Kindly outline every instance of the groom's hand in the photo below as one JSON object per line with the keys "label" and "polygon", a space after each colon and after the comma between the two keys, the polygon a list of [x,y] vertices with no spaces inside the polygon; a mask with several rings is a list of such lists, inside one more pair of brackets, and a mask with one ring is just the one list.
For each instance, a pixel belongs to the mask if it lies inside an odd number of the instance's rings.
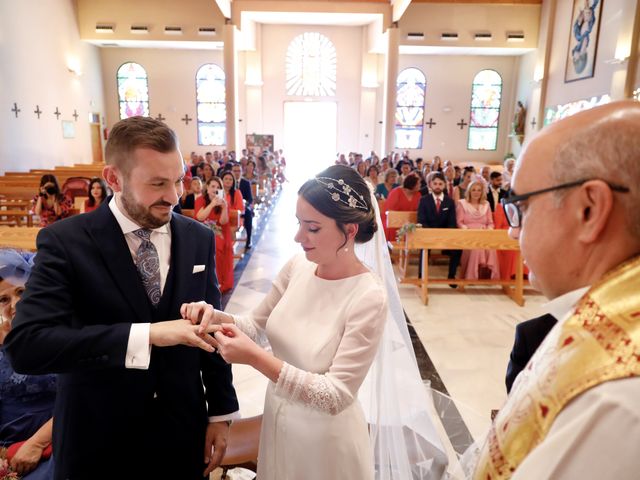
{"label": "groom's hand", "polygon": [[215,340],[208,334],[216,330],[212,326],[205,329],[200,334],[198,325],[194,325],[188,320],[181,319],[154,323],[150,324],[149,337],[149,343],[156,346],[161,347],[173,346],[178,344],[197,347],[209,352],[213,352]]}
{"label": "groom's hand", "polygon": [[209,423],[206,431],[205,450],[204,460],[208,465],[205,470],[203,476],[208,478],[210,473],[220,465],[226,452],[229,433],[229,424],[225,421],[221,422],[217,422]]}

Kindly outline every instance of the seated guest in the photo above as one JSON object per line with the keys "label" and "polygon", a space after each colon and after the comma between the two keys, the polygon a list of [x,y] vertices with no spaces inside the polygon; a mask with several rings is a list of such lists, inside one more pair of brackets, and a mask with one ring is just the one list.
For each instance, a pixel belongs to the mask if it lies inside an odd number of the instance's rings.
{"label": "seated guest", "polygon": [[386,199],[391,191],[398,186],[397,180],[399,175],[395,169],[391,168],[386,168],[384,175],[384,182],[377,185],[375,190],[375,194],[378,199]]}
{"label": "seated guest", "polygon": [[182,209],[195,209],[195,202],[198,198],[202,196],[202,192],[203,188],[202,180],[198,177],[194,177],[191,181],[190,188],[191,192],[184,196],[181,206]]}
{"label": "seated guest", "polygon": [[496,207],[500,207],[500,200],[506,196],[507,192],[501,188],[502,182],[502,173],[495,171],[490,173],[489,188],[487,195],[487,199],[489,203],[492,212],[495,212]]}
{"label": "seated guest", "polygon": [[195,200],[195,219],[211,226],[215,234],[216,260],[216,272],[221,292],[229,291],[233,286],[233,242],[231,229],[229,223],[229,212],[228,201],[225,197],[222,180],[218,177],[213,177],[205,184],[202,196]]}
{"label": "seated guest", "polygon": [[[456,208],[455,203],[452,198],[444,194],[445,184],[445,176],[441,173],[436,171],[429,174],[431,193],[422,197],[419,203],[417,217],[418,223],[425,228],[457,228],[456,213]],[[457,269],[460,262],[461,250],[445,251],[450,256],[448,278],[452,279],[455,278]]]}
{"label": "seated guest", "polygon": [[556,323],[556,318],[550,314],[546,314],[520,323],[516,326],[514,344],[511,352],[505,380],[507,393],[510,393],[513,384],[517,376],[525,367],[535,352],[546,336]]}
{"label": "seated guest", "polygon": [[406,178],[411,174],[412,174],[412,165],[409,160],[401,160],[398,165],[397,168],[400,172],[399,183],[403,183]]}
{"label": "seated guest", "polygon": [[250,182],[250,184],[259,184],[259,179],[256,173],[256,164],[254,160],[247,160],[246,167],[244,171],[244,178]]}
{"label": "seated guest", "polygon": [[373,191],[377,188],[379,181],[379,168],[375,165],[370,165],[367,170],[367,175],[364,180],[369,184],[369,186]]}
{"label": "seated guest", "polygon": [[41,177],[38,195],[34,199],[34,204],[33,212],[40,217],[40,226],[44,227],[58,220],[68,217],[73,206],[71,199],[61,193],[61,190],[56,176],[51,174],[46,174]]}
{"label": "seated guest", "polygon": [[99,207],[102,203],[109,195],[107,187],[105,181],[101,178],[95,177],[91,179],[89,186],[89,198],[85,201],[83,210],[85,214],[92,211]]}
{"label": "seated guest", "polygon": [[7,448],[6,456],[11,469],[19,474],[22,480],[46,480],[53,479],[53,459],[51,455],[53,412],[56,389],[56,375],[23,375],[15,373],[4,350],[4,341],[11,328],[16,311],[16,305],[24,291],[24,286],[30,274],[32,266],[33,253],[20,253],[10,249],[0,249],[0,315],[2,322],[0,326],[0,447]]}
{"label": "seated guest", "polygon": [[[419,191],[420,187],[420,181],[416,173],[410,173],[404,180],[402,186],[394,188],[390,193],[383,207],[382,218],[386,220],[386,212],[391,211],[401,211],[416,212],[418,208],[418,204],[421,196]],[[395,241],[397,229],[393,228],[391,229],[384,227],[385,233],[387,241]]]}
{"label": "seated guest", "polygon": [[[458,227],[462,229],[494,229],[493,216],[486,198],[483,183],[479,181],[474,181],[468,187],[465,198],[458,202],[456,215]],[[461,257],[462,276],[467,279],[500,279],[496,250],[475,249],[475,250],[464,250]]]}
{"label": "seated guest", "polygon": [[444,168],[443,172],[446,184],[445,188],[444,193],[452,198],[453,198],[455,189],[455,185],[454,181],[455,175],[455,168],[451,165],[449,165]]}
{"label": "seated guest", "polygon": [[455,188],[453,197],[456,203],[465,198],[466,192],[474,177],[474,171],[473,167],[465,167],[463,171],[461,176],[460,181]]}
{"label": "seated guest", "polygon": [[[497,253],[500,275],[501,280],[509,280],[515,278],[517,267],[517,262],[518,252],[511,250],[498,250]],[[493,216],[495,229],[502,229],[509,230],[509,225],[502,205],[495,209]],[[526,265],[523,265],[523,274],[528,276],[528,269]]]}

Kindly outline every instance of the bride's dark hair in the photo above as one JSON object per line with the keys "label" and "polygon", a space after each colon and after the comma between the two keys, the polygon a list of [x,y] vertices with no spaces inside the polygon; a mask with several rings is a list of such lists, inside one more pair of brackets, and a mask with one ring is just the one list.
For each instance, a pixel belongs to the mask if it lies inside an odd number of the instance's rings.
{"label": "bride's dark hair", "polygon": [[[342,165],[334,165],[321,172],[303,184],[298,193],[317,210],[324,215],[335,220],[338,227],[345,236],[345,245],[347,240],[346,224],[358,224],[358,231],[355,237],[355,243],[363,243],[369,241],[377,230],[375,211],[371,202],[372,196],[367,184],[361,176],[353,169]],[[343,185],[350,187],[354,192],[344,193]],[[327,184],[332,184],[335,188],[331,188]],[[342,184],[337,183],[341,180]]]}

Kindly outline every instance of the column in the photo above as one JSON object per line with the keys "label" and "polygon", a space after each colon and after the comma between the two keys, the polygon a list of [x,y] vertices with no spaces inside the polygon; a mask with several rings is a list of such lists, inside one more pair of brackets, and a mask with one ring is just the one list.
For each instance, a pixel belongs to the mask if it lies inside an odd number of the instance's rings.
{"label": "column", "polygon": [[236,27],[227,19],[223,28],[224,48],[225,91],[226,113],[226,134],[227,138],[226,145],[227,151],[237,150],[242,148],[238,137],[238,92],[237,67],[237,57],[235,37],[236,33]]}
{"label": "column", "polygon": [[385,59],[385,79],[383,103],[384,121],[384,134],[382,148],[379,154],[382,157],[395,147],[395,121],[396,99],[396,85],[398,73],[399,46],[400,40],[400,28],[395,24],[387,30],[387,49]]}

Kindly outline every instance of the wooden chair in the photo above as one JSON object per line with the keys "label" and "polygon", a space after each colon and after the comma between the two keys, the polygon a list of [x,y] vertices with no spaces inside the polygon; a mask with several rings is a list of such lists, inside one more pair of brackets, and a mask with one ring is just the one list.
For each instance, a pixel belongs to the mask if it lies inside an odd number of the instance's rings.
{"label": "wooden chair", "polygon": [[262,415],[251,417],[234,421],[230,427],[229,438],[226,453],[221,465],[223,471],[221,479],[223,480],[227,479],[227,471],[235,467],[245,468],[255,472],[257,471],[257,465],[259,441],[262,422]]}
{"label": "wooden chair", "polygon": [[[386,224],[387,228],[399,229],[408,223],[417,223],[417,212],[413,211],[387,211]],[[388,245],[391,250],[391,254],[392,260],[398,260],[400,271],[403,278],[405,276],[408,263],[408,256],[403,256],[404,242],[394,239],[388,241]]]}

